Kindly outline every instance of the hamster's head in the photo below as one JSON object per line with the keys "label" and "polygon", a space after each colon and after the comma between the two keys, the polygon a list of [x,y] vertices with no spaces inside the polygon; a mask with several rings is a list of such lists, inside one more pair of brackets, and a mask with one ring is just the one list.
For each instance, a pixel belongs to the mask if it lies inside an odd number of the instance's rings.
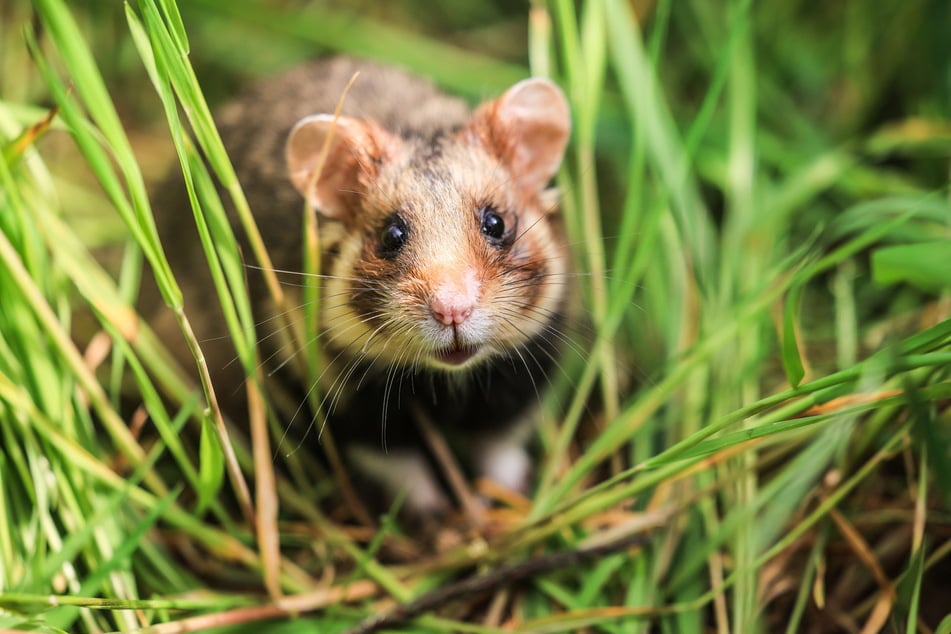
{"label": "hamster's head", "polygon": [[538,336],[557,337],[557,318],[564,309],[569,259],[557,211],[556,195],[547,186],[562,161],[570,130],[570,112],[561,90],[549,80],[528,79],[513,86],[501,96],[480,106],[466,124],[430,139],[390,132],[367,120],[316,114],[297,123],[287,143],[287,160],[291,181],[316,212],[343,225],[342,238],[336,243],[321,297],[321,320],[327,348],[343,352],[348,359],[394,366],[461,371],[503,354],[516,362],[519,348]]}

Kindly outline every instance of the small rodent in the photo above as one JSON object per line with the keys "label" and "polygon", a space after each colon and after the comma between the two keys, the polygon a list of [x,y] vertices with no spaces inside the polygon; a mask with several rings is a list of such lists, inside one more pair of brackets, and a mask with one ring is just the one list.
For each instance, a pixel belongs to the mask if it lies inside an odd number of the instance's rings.
{"label": "small rodent", "polygon": [[[518,490],[526,489],[531,467],[525,449],[534,407],[556,364],[568,317],[569,257],[550,182],[562,160],[570,131],[570,112],[561,90],[551,80],[526,79],[472,112],[464,101],[441,93],[430,82],[394,67],[341,57],[312,62],[255,85],[220,111],[218,126],[276,270],[302,271],[302,212],[305,199],[319,214],[322,260],[320,280],[285,275],[288,307],[301,304],[300,285],[320,284],[320,345],[328,365],[319,378],[299,377],[286,360],[297,351],[283,348],[272,303],[259,271],[249,266],[247,274],[262,356],[290,402],[300,405],[316,379],[324,395],[332,432],[354,472],[372,481],[389,498],[406,488],[406,506],[413,514],[444,510],[451,504],[420,445],[414,411],[424,411],[463,455],[472,472]],[[240,418],[243,375],[227,337],[184,197],[176,203],[160,203],[159,229],[185,296],[185,310],[197,331],[224,409]],[[151,322],[167,342],[176,329],[168,311],[155,310]],[[332,127],[330,151],[319,178],[314,179],[314,164]],[[359,70],[337,121],[332,114],[349,80]],[[298,423],[312,421],[308,412],[281,412]],[[175,352],[187,367],[194,365],[182,345]],[[240,241],[243,232],[230,215]]]}

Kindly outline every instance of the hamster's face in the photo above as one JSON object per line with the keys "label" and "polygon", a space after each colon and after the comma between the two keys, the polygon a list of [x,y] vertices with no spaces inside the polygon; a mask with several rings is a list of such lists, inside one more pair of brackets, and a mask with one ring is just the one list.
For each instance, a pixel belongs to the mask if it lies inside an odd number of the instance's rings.
{"label": "hamster's face", "polygon": [[426,367],[454,371],[470,368],[494,357],[507,356],[518,362],[519,347],[538,335],[558,336],[552,329],[566,294],[567,252],[560,226],[540,194],[519,189],[509,169],[463,134],[431,140],[405,139],[359,197],[359,211],[350,217],[321,302],[326,345],[354,361],[418,368]]}
{"label": "hamster's face", "polygon": [[450,371],[470,368],[492,357],[507,355],[517,364],[521,346],[542,333],[555,339],[566,288],[567,256],[564,241],[554,219],[546,186],[560,165],[570,133],[570,113],[564,95],[554,83],[544,79],[524,79],[497,98],[483,103],[463,126],[427,139],[384,129],[371,120],[316,114],[297,122],[288,139],[286,155],[289,179],[318,214],[345,226],[336,243],[329,248],[334,257],[321,308],[325,345],[347,362],[394,367],[429,367]]}

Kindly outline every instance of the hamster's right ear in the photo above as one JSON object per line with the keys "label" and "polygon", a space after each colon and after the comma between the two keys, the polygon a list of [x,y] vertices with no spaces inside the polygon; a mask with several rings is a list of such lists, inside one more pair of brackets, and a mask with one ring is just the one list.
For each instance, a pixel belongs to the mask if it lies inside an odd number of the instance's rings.
{"label": "hamster's right ear", "polygon": [[[353,210],[370,183],[377,176],[380,165],[392,155],[398,142],[396,138],[372,122],[342,116],[335,119],[333,115],[319,114],[306,117],[298,122],[290,132],[286,147],[286,162],[290,180],[311,206],[327,217],[341,219]],[[325,160],[319,174],[315,174],[326,144],[328,146]]]}
{"label": "hamster's right ear", "polygon": [[541,192],[558,169],[562,161],[571,130],[571,117],[568,104],[562,90],[550,80],[539,78],[530,78],[517,83],[496,99],[479,106],[468,127],[488,150],[507,166],[518,183],[527,191],[533,193]]}

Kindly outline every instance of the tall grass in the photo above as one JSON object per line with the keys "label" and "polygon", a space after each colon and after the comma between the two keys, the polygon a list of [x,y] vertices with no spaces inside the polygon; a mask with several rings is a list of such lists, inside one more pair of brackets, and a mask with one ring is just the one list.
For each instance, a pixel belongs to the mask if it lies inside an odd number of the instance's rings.
{"label": "tall grass", "polygon": [[[0,630],[190,632],[217,625],[246,632],[273,618],[290,631],[344,631],[376,613],[412,619],[411,631],[743,632],[846,628],[934,631],[943,615],[933,610],[949,554],[951,348],[948,163],[951,152],[949,28],[936,1],[814,10],[807,2],[725,4],[536,1],[527,13],[462,4],[425,36],[426,17],[406,18],[429,3],[386,4],[359,14],[323,7],[285,9],[249,0],[221,3],[138,0],[122,10],[37,0],[31,9],[15,2],[3,20],[0,124]],[[255,222],[212,122],[202,67],[269,71],[329,49],[402,63],[475,100],[496,93],[531,71],[555,77],[572,101],[575,133],[558,183],[591,336],[578,339],[543,414],[533,497],[494,512],[494,530],[482,535],[457,530],[452,545],[432,555],[387,516],[372,530],[327,518],[317,502],[340,494],[305,451],[275,470],[270,434],[281,432],[281,421],[267,419],[241,258],[213,182],[222,183],[254,245]],[[251,380],[252,430],[228,430],[176,282],[156,233],[143,168],[142,129],[125,112],[139,108],[158,125],[185,182],[232,339]],[[203,380],[194,385],[132,309],[145,262],[191,344]],[[392,612],[459,580],[481,587],[434,610]],[[524,561],[543,566],[569,551],[579,554],[570,567],[521,577],[503,564]],[[118,265],[107,270],[91,251],[118,235]],[[525,39],[525,57],[500,58],[514,24]],[[101,333],[79,348],[70,334],[90,328]],[[129,95],[122,80],[151,88],[150,98]],[[247,262],[269,269],[268,255],[257,245]],[[79,223],[81,206],[97,208],[93,224]],[[132,392],[143,406],[131,412],[119,395]],[[58,157],[64,144],[79,150],[67,164]],[[466,51],[455,40],[486,43]],[[484,21],[473,35],[464,19]],[[637,548],[619,538],[644,536]]]}

